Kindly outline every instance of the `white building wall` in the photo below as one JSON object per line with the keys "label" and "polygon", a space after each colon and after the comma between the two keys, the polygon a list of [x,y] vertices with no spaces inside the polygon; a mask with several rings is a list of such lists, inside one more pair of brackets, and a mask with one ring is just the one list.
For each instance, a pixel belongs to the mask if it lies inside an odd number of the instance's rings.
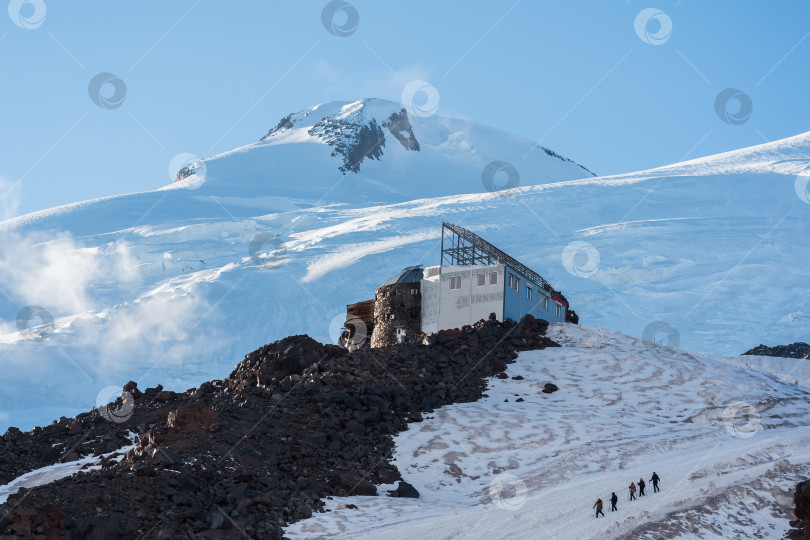
{"label": "white building wall", "polygon": [[[425,268],[422,284],[422,332],[427,333],[445,329],[458,328],[487,318],[493,312],[499,320],[503,320],[505,265],[476,266],[445,266]],[[460,278],[460,288],[450,288],[454,278]],[[484,285],[478,285],[479,274],[484,274]],[[496,282],[492,284],[490,275],[494,273],[497,277]]]}
{"label": "white building wall", "polygon": [[440,267],[433,267],[424,269],[421,283],[422,305],[422,332],[426,334],[432,332],[438,331],[439,317],[439,275]]}

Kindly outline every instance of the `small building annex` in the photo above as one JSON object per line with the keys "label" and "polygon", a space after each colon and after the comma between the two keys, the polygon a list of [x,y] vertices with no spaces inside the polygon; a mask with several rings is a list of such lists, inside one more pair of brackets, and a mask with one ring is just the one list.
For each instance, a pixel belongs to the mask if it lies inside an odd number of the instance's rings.
{"label": "small building annex", "polygon": [[[343,345],[361,346],[369,334],[371,347],[387,346],[410,336],[465,326],[487,318],[493,313],[498,320],[512,319],[516,321],[527,314],[553,322],[579,322],[562,293],[554,289],[538,274],[469,230],[443,222],[442,233],[441,265],[424,268],[417,266],[407,267],[384,283],[376,290],[374,299],[347,306],[346,330],[342,339]],[[363,332],[357,333],[358,326],[363,326]]]}

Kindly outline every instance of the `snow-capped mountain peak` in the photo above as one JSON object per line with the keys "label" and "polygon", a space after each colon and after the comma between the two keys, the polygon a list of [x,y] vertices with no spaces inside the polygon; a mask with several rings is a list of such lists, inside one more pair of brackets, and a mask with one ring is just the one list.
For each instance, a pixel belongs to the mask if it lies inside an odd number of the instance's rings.
{"label": "snow-capped mountain peak", "polygon": [[332,156],[340,157],[344,163],[338,168],[342,173],[358,172],[364,159],[379,159],[384,153],[386,145],[392,138],[407,151],[419,151],[420,147],[412,128],[406,109],[399,104],[381,99],[368,98],[354,102],[334,102],[321,104],[283,118],[279,122],[261,141],[271,141],[277,144],[293,141],[300,142],[304,141],[321,142],[333,147]]}
{"label": "snow-capped mountain peak", "polygon": [[[176,179],[183,180],[192,174],[204,176],[205,190],[223,196],[233,196],[244,188],[254,196],[285,194],[304,199],[327,194],[333,201],[389,203],[428,197],[487,191],[590,177],[595,175],[586,168],[548,148],[540,147],[534,152],[529,151],[536,145],[531,141],[471,122],[438,116],[411,116],[401,103],[375,98],[367,98],[356,101],[327,102],[284,116],[258,142],[198,161],[180,171]],[[306,182],[288,183],[290,177],[306,178]],[[509,167],[508,179],[504,171],[505,166]],[[348,176],[352,181],[342,182]]]}

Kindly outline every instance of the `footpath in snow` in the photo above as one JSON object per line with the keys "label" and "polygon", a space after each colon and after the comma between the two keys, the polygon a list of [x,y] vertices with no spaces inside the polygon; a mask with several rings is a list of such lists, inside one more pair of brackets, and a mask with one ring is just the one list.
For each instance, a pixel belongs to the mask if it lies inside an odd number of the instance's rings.
{"label": "footpath in snow", "polygon": [[[771,370],[756,370],[722,359],[663,348],[602,328],[552,324],[548,335],[564,347],[522,353],[508,369],[508,380],[491,379],[487,396],[478,402],[448,406],[398,436],[394,460],[402,474],[421,493],[420,499],[400,499],[383,496],[334,498],[327,506],[331,511],[291,525],[286,532],[291,538],[562,538],[724,538],[781,537],[789,528],[794,484],[810,473],[810,392],[807,387],[788,383],[799,364],[783,362]],[[642,477],[648,482],[647,496],[628,502],[628,485]],[[592,507],[598,496],[604,501],[606,518],[595,519]],[[654,494],[649,479],[654,470],[660,475],[662,491]],[[541,392],[545,382],[555,382],[561,390],[549,395]],[[618,512],[610,512],[609,497],[614,490],[619,497]]]}

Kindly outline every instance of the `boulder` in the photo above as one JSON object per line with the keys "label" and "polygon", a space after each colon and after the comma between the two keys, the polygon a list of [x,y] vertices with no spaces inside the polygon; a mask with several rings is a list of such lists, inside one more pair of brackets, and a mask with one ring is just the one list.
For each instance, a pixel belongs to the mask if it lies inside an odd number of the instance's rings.
{"label": "boulder", "polygon": [[38,507],[26,504],[21,504],[13,509],[0,522],[0,536],[7,538],[2,534],[6,531],[23,538],[36,538],[44,540],[58,540],[65,537],[66,526],[64,514],[54,506],[49,504]]}
{"label": "boulder", "polygon": [[395,490],[387,492],[389,496],[394,497],[419,498],[419,492],[410,484],[401,480]]}
{"label": "boulder", "polygon": [[559,390],[559,388],[553,383],[545,383],[544,387],[542,390],[543,393],[545,393],[549,394]]}
{"label": "boulder", "polygon": [[72,538],[88,540],[105,540],[130,539],[131,535],[121,517],[116,514],[107,515],[82,517],[72,520],[69,526],[69,534],[68,538]]}
{"label": "boulder", "polygon": [[335,488],[339,488],[345,491],[346,495],[362,495],[377,496],[377,490],[376,486],[364,478],[354,473],[345,472],[343,473],[336,473],[331,477],[330,482],[331,486]]}
{"label": "boulder", "polygon": [[273,379],[281,380],[291,375],[301,375],[306,368],[315,364],[331,355],[342,354],[345,350],[326,347],[306,335],[300,335],[285,338],[277,342],[265,346],[247,355],[229,376],[229,383],[232,389],[239,389],[252,386],[264,386],[272,383]]}
{"label": "boulder", "polygon": [[220,416],[216,411],[200,402],[197,401],[185,404],[170,413],[167,418],[167,426],[173,428],[196,431],[210,430],[211,428],[220,424]]}
{"label": "boulder", "polygon": [[798,519],[810,524],[810,480],[805,480],[797,485],[794,495],[795,509],[795,514]]}

